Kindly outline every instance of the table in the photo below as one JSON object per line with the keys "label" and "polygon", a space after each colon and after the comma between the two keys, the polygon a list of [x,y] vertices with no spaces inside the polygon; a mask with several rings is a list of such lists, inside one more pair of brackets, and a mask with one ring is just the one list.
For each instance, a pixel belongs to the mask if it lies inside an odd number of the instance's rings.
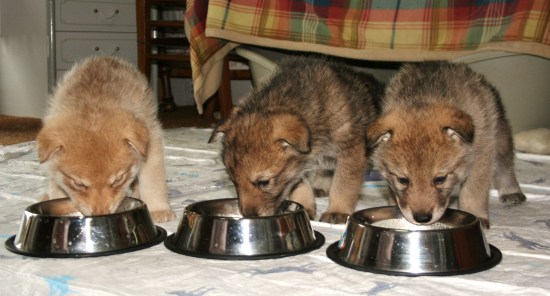
{"label": "table", "polygon": [[550,0],[536,1],[525,0],[511,1],[478,1],[473,4],[469,1],[428,1],[370,0],[342,1],[283,1],[217,0],[201,1],[187,0],[186,19],[191,48],[195,100],[201,113],[204,101],[218,89],[221,72],[221,63],[225,55],[240,44],[249,44],[282,49],[320,53],[349,58],[380,61],[411,61],[451,59],[479,51],[500,50],[525,53],[550,58]]}

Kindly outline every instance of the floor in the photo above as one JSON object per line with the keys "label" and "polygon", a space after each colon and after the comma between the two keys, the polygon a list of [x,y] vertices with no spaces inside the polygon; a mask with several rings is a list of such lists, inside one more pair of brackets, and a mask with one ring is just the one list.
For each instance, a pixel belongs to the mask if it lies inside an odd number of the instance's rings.
{"label": "floor", "polygon": [[[12,116],[0,115],[0,145],[10,145],[34,140],[41,127],[41,120],[36,118],[16,117]],[[175,112],[169,112],[159,113],[159,118],[164,128],[193,127],[213,127],[219,123],[215,118],[199,115],[195,107],[196,106],[180,106]]]}
{"label": "floor", "polygon": [[16,117],[10,116],[0,115],[0,145],[9,145],[23,142],[32,141],[36,136],[41,127],[41,120],[36,118]]}

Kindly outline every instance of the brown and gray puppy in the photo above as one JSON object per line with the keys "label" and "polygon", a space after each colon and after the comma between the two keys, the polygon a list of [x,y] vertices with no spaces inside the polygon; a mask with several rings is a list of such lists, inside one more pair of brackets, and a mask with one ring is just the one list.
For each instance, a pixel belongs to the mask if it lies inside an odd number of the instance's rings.
{"label": "brown and gray puppy", "polygon": [[125,196],[141,197],[147,205],[153,219],[157,222],[169,221],[176,217],[171,210],[168,201],[163,158],[163,146],[161,126],[157,119],[157,106],[155,97],[149,88],[147,80],[134,66],[123,60],[111,57],[93,57],[76,64],[59,83],[50,101],[48,113],[43,122],[44,125],[37,138],[38,155],[41,163],[47,163],[49,182],[49,193],[44,199],[70,197],[76,208],[84,215],[97,215],[113,213],[118,209],[120,203]]}
{"label": "brown and gray puppy", "polygon": [[430,224],[440,219],[448,205],[454,188],[460,186],[459,207],[478,216],[485,225],[489,227],[488,197],[491,181],[498,190],[502,202],[514,204],[521,203],[526,199],[520,189],[515,176],[513,146],[510,127],[498,93],[481,75],[477,74],[464,64],[454,64],[446,62],[426,62],[405,65],[389,83],[381,105],[382,115],[368,129],[369,146],[372,151],[372,160],[387,181],[405,218],[414,224]]}
{"label": "brown and gray puppy", "polygon": [[367,165],[365,139],[366,127],[376,116],[375,97],[379,92],[377,82],[370,76],[357,73],[348,68],[321,58],[291,57],[279,64],[276,73],[265,83],[248,95],[226,122],[213,131],[211,142],[224,135],[222,156],[230,177],[236,186],[241,212],[246,216],[258,216],[273,215],[282,201],[289,198],[302,204],[311,218],[315,219],[316,207],[314,198],[315,180],[319,175],[324,181],[330,176],[332,180],[322,189],[328,191],[329,207],[320,217],[321,222],[343,223],[355,209]]}

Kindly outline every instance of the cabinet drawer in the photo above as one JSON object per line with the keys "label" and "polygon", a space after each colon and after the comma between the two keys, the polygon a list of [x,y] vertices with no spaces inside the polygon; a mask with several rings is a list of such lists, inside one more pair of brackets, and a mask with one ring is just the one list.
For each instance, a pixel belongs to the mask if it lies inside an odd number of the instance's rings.
{"label": "cabinet drawer", "polygon": [[136,35],[132,33],[99,33],[87,32],[83,33],[63,32],[56,32],[56,66],[57,70],[64,69],[70,69],[74,62],[88,56],[99,55],[113,55],[123,58],[136,65],[137,65],[137,46]]}
{"label": "cabinet drawer", "polygon": [[100,1],[55,0],[55,21],[56,31],[90,31],[113,32],[136,32],[135,1],[112,0],[108,2]]}

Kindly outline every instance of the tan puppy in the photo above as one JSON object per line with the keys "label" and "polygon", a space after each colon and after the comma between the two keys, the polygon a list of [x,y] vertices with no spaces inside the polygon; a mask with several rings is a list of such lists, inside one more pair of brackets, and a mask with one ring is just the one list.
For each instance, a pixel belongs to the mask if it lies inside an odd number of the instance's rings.
{"label": "tan puppy", "polygon": [[136,68],[127,62],[113,57],[93,57],[75,65],[59,83],[50,101],[48,113],[44,121],[44,125],[37,138],[39,161],[47,164],[49,177],[49,194],[44,199],[70,197],[79,211],[84,215],[101,215],[115,212],[125,196],[141,197],[146,203],[154,221],[159,222],[172,220],[176,215],[171,211],[168,201],[163,158],[162,130],[157,118],[157,107],[155,98],[148,86],[147,80]]}
{"label": "tan puppy", "polygon": [[356,73],[350,69],[321,59],[300,57],[287,59],[278,66],[278,71],[265,83],[248,95],[226,122],[214,131],[211,141],[215,141],[220,135],[225,135],[223,143],[223,161],[237,190],[241,212],[246,216],[262,216],[275,214],[280,203],[287,197],[305,206],[310,217],[315,219],[316,207],[314,197],[317,179],[333,179],[321,190],[329,192],[329,207],[319,220],[334,223],[344,223],[348,215],[354,212],[367,164],[365,141],[366,126],[375,118],[374,96],[378,95],[377,83],[372,77]]}
{"label": "tan puppy", "polygon": [[382,102],[382,115],[368,130],[369,146],[372,150],[372,160],[387,181],[405,218],[414,224],[431,224],[440,219],[448,205],[454,188],[460,185],[459,207],[478,216],[485,225],[489,227],[488,194],[492,180],[499,192],[502,202],[516,204],[525,201],[515,176],[513,146],[509,124],[497,91],[480,75],[475,73],[465,65],[442,62],[428,62],[405,65],[389,84]]}

